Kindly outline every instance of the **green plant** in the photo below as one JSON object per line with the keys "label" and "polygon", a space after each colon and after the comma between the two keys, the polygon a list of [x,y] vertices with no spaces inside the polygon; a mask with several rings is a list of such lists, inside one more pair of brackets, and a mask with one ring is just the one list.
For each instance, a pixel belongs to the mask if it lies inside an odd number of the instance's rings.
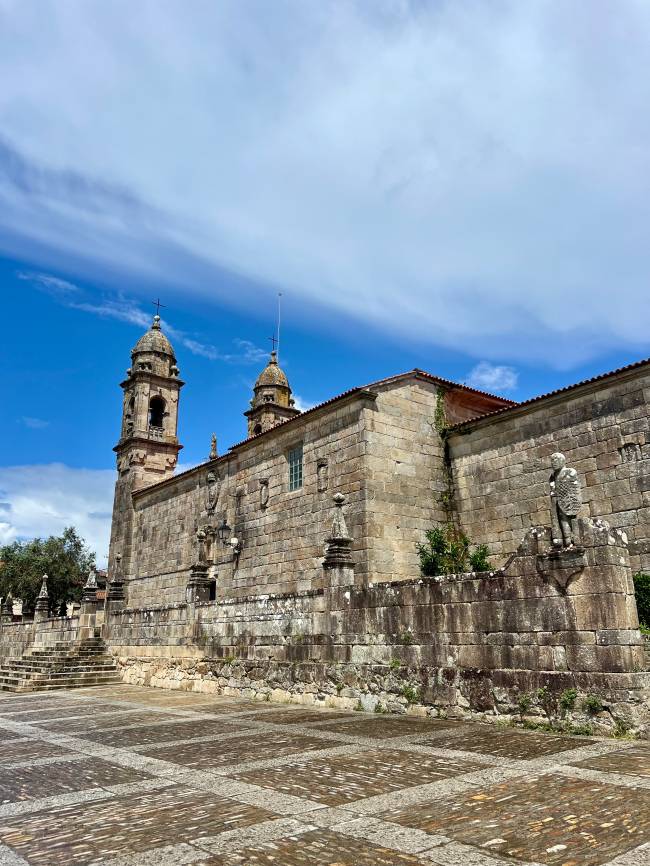
{"label": "green plant", "polygon": [[568,726],[567,733],[577,736],[591,736],[593,733],[593,726],[589,723],[585,723],[581,724],[575,724]]}
{"label": "green plant", "polygon": [[531,695],[524,693],[519,697],[518,702],[518,707],[521,714],[528,712],[531,709],[533,701]]}
{"label": "green plant", "polygon": [[[467,571],[468,563],[473,571],[486,571],[490,569],[487,545],[483,544],[479,545],[470,553],[471,542],[465,534],[459,530],[449,521],[445,527],[437,527],[425,532],[426,543],[418,543],[417,547],[422,575],[433,576]],[[444,500],[447,494],[443,493],[440,500]],[[448,504],[446,499],[443,504]]]}
{"label": "green plant", "polygon": [[336,684],[336,689],[338,694],[340,695],[340,693],[344,687],[344,683],[340,681],[339,680]]}
{"label": "green plant", "polygon": [[436,397],[436,402],[434,418],[434,427],[441,437],[445,435],[447,426],[447,421],[445,407],[445,400],[444,391],[438,390]]}
{"label": "green plant", "polygon": [[545,686],[538,689],[536,693],[536,697],[538,702],[543,704],[549,699],[550,695],[548,687]]}
{"label": "green plant", "polygon": [[409,645],[413,643],[413,635],[410,630],[406,630],[398,636],[399,643],[406,645]]}
{"label": "green plant", "polygon": [[650,628],[650,574],[642,572],[633,575],[633,581],[639,621],[642,625]]}
{"label": "green plant", "polygon": [[398,659],[394,658],[393,657],[390,661],[389,665],[389,669],[393,671],[398,669],[401,667],[401,663]]}
{"label": "green plant", "polygon": [[642,635],[646,636],[650,635],[650,627],[649,627],[642,623],[641,622],[639,627]]}
{"label": "green plant", "polygon": [[603,711],[604,707],[600,698],[595,695],[588,695],[582,702],[581,706],[582,710],[590,715],[596,715]]}
{"label": "green plant", "polygon": [[359,699],[356,704],[354,708],[354,711],[359,712],[363,712],[364,708],[360,699]]}
{"label": "green plant", "polygon": [[231,655],[229,655],[223,658],[224,663],[228,665],[232,664],[235,660],[235,656]]}
{"label": "green plant", "polygon": [[387,713],[387,709],[379,702],[378,701],[374,708],[374,713],[381,714]]}
{"label": "green plant", "polygon": [[559,704],[563,712],[571,711],[575,706],[578,694],[576,688],[571,688],[563,691],[559,700]]}
{"label": "green plant", "polygon": [[463,533],[455,530],[451,525],[444,528],[438,527],[425,532],[426,543],[417,545],[418,554],[420,558],[421,571],[426,576],[434,576],[444,574],[461,572],[465,570],[469,551],[469,540]]}
{"label": "green plant", "polygon": [[419,698],[419,693],[417,689],[409,684],[405,684],[402,689],[402,696],[406,699],[408,704],[413,704],[418,702]]}
{"label": "green plant", "polygon": [[632,726],[628,721],[618,718],[615,722],[614,728],[612,732],[613,737],[618,738],[624,738],[628,736]]}
{"label": "green plant", "polygon": [[480,544],[469,554],[469,559],[470,565],[473,571],[478,572],[489,571],[491,567],[489,560],[489,547],[485,544]]}

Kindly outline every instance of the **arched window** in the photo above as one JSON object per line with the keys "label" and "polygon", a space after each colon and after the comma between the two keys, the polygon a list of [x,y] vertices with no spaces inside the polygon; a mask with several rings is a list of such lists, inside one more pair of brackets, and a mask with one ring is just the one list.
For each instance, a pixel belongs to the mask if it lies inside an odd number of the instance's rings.
{"label": "arched window", "polygon": [[254,435],[258,435],[262,433],[262,428],[261,424],[256,424],[254,428],[253,433]]}
{"label": "arched window", "polygon": [[155,396],[150,400],[149,411],[149,427],[155,427],[162,428],[165,409],[165,402],[161,396]]}

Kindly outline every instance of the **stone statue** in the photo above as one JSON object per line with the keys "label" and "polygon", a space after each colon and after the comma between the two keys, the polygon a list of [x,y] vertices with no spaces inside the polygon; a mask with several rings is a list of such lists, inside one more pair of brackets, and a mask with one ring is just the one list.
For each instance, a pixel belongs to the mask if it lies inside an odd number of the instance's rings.
{"label": "stone statue", "polygon": [[215,471],[209,471],[206,480],[206,508],[209,514],[213,512],[217,503],[219,491],[219,479]]}
{"label": "stone statue", "polygon": [[217,446],[217,439],[216,434],[213,433],[211,437],[211,446],[210,448],[209,459],[212,460],[216,459],[218,457]]}
{"label": "stone statue", "polygon": [[572,547],[574,543],[574,533],[576,518],[582,503],[581,488],[577,471],[566,466],[566,457],[562,454],[558,452],[551,455],[551,463],[553,470],[550,479],[552,543],[556,547]]}

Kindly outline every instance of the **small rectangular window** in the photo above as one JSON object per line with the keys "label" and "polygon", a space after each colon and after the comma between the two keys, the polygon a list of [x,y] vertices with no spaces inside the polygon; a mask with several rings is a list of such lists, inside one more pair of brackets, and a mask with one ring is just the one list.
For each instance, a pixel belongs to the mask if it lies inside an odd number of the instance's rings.
{"label": "small rectangular window", "polygon": [[289,471],[289,490],[292,491],[301,488],[303,483],[303,447],[302,444],[290,450],[288,455]]}

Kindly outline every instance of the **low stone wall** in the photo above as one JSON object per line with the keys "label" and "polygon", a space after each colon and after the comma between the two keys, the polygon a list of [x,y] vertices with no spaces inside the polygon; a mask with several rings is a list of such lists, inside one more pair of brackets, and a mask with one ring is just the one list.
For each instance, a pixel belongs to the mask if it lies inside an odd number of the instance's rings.
{"label": "low stone wall", "polygon": [[71,617],[53,617],[38,621],[28,620],[20,622],[4,623],[0,625],[0,659],[20,657],[26,649],[34,645],[46,647],[59,643],[73,643],[79,638],[79,616]]}
{"label": "low stone wall", "polygon": [[259,596],[202,605],[184,605],[111,614],[107,625],[108,639],[127,681],[163,687],[222,692],[382,711],[415,711],[459,715],[475,713],[509,714],[537,709],[548,714],[573,701],[579,707],[583,698],[597,699],[609,708],[600,723],[611,726],[616,719],[644,728],[650,684],[638,622],[625,535],[601,522],[580,521],[577,548],[558,553],[552,550],[548,530],[531,530],[505,568],[495,573],[453,575],[357,587],[345,586],[293,595]]}
{"label": "low stone wall", "polygon": [[33,641],[34,630],[32,621],[0,623],[0,659],[20,657],[24,651]]}

